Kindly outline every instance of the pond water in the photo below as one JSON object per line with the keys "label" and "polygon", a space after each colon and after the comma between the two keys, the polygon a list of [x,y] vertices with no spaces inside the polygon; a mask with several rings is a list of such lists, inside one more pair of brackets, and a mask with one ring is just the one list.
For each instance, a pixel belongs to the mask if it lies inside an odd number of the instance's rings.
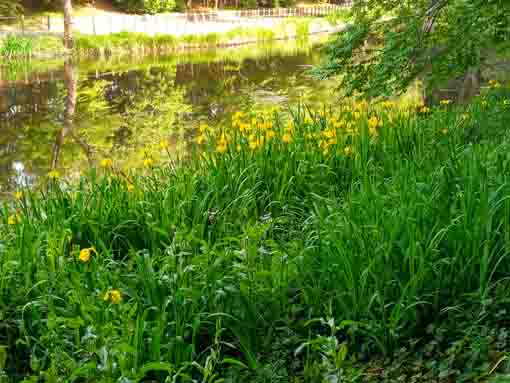
{"label": "pond water", "polygon": [[73,177],[107,157],[113,159],[119,167],[130,168],[141,166],[145,151],[155,151],[162,140],[169,142],[171,152],[185,151],[185,145],[195,134],[200,124],[214,125],[227,123],[235,111],[253,109],[286,108],[300,101],[317,105],[334,102],[333,95],[334,82],[319,82],[308,75],[307,70],[321,59],[319,45],[328,37],[320,36],[306,42],[285,41],[267,46],[245,46],[234,49],[182,54],[166,57],[138,59],[125,57],[107,61],[91,60],[36,68],[34,63],[19,67],[11,66],[2,68],[0,80],[0,192],[4,193],[35,183],[52,169],[56,169],[65,176]]}

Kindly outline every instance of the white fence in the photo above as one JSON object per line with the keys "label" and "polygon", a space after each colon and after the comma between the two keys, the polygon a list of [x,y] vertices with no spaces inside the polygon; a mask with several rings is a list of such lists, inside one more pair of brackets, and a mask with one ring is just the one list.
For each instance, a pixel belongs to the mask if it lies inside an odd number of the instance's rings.
{"label": "white fence", "polygon": [[[343,5],[323,5],[312,7],[282,8],[232,11],[215,11],[200,13],[174,13],[154,15],[112,15],[78,16],[73,19],[73,29],[83,34],[100,35],[123,32],[136,32],[150,35],[161,34],[168,34],[177,36],[194,34],[223,33],[238,27],[258,27],[271,28],[281,22],[279,18],[296,17],[314,17],[325,16],[336,12],[340,9],[344,9],[349,3]],[[48,17],[48,33],[62,33],[64,29],[63,19],[58,17]]]}

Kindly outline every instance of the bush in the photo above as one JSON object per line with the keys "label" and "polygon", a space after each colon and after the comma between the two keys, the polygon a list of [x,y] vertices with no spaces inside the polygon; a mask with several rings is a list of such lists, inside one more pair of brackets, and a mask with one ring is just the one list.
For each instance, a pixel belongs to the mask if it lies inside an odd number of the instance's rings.
{"label": "bush", "polygon": [[19,0],[0,0],[0,16],[6,17],[10,17],[15,16],[21,13],[23,9],[21,4],[20,4]]}
{"label": "bush", "polygon": [[[22,2],[25,7],[29,9],[48,10],[61,10],[63,5],[62,4],[62,0],[16,0],[14,1]],[[73,0],[72,2],[73,6],[82,5],[90,3],[90,0]],[[0,2],[3,1],[11,2],[11,0],[0,0]]]}
{"label": "bush", "polygon": [[174,11],[176,8],[176,0],[114,0],[114,4],[121,9],[129,12],[146,13],[152,14],[156,13]]}

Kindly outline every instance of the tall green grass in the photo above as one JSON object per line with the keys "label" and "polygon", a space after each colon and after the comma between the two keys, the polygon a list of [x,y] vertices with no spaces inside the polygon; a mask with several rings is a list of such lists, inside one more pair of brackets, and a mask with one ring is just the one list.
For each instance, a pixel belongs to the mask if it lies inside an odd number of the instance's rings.
{"label": "tall green grass", "polygon": [[[324,382],[361,379],[362,361],[395,356],[404,345],[413,351],[433,344],[434,350],[458,340],[451,354],[442,354],[441,360],[452,360],[448,377],[486,376],[505,364],[492,359],[494,343],[462,360],[458,350],[474,349],[481,328],[505,326],[500,313],[508,309],[510,230],[510,103],[508,90],[498,89],[464,107],[404,108],[360,103],[315,111],[300,106],[287,115],[238,114],[230,126],[197,132],[198,143],[190,145],[189,155],[176,162],[153,163],[149,153],[145,168],[127,173],[108,161],[76,182],[49,178],[40,190],[25,190],[3,206],[0,230],[0,353],[6,349],[2,367],[8,376],[40,376],[46,381],[114,382],[119,381],[200,382]],[[112,302],[111,289],[121,292],[122,302]],[[80,250],[93,247],[89,259],[80,259]],[[418,368],[436,371],[432,363]],[[431,337],[440,330],[441,341]]]}
{"label": "tall green grass", "polygon": [[277,39],[296,38],[305,39],[309,36],[310,25],[315,19],[291,19],[270,29],[265,27],[239,27],[224,33],[213,33],[198,35],[185,35],[177,37],[170,35],[162,35],[150,36],[145,34],[125,32],[98,36],[78,35],[75,40],[75,52],[79,55],[100,55],[123,54],[135,51],[146,52],[170,52],[180,49],[207,48],[221,46],[238,45],[256,42],[265,42]]}
{"label": "tall green grass", "polygon": [[26,58],[31,56],[33,49],[32,39],[26,38],[13,35],[9,35],[3,39],[0,39],[0,57],[7,59],[22,58]]}

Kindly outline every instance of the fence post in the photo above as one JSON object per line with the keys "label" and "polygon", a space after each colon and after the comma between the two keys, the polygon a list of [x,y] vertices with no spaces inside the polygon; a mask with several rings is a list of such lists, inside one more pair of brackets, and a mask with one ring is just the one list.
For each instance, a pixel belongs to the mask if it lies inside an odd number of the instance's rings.
{"label": "fence post", "polygon": [[92,27],[93,35],[96,35],[97,34],[96,27],[95,17],[94,15],[90,16],[92,17]]}
{"label": "fence post", "polygon": [[47,19],[47,28],[48,32],[51,32],[51,18],[48,14]]}
{"label": "fence post", "polygon": [[24,37],[25,33],[25,19],[24,15],[21,15],[21,20],[22,34]]}

